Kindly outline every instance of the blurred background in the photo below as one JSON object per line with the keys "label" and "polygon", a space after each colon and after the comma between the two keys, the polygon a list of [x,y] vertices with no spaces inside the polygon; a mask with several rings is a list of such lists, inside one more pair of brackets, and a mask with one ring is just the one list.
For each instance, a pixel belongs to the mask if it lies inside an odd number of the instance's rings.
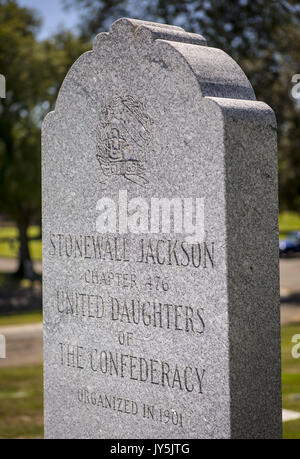
{"label": "blurred background", "polygon": [[278,148],[280,213],[279,217],[280,239],[279,244],[281,287],[282,363],[284,438],[300,438],[300,352],[295,349],[295,335],[300,334],[300,83],[300,11],[300,4],[296,1],[274,0],[172,0],[0,0],[0,73],[6,77],[6,98],[0,98],[0,333],[6,337],[6,359],[0,359],[0,438],[43,438],[42,389],[41,214],[40,132],[41,123],[46,113],[53,109],[59,88],[69,68],[84,51],[91,49],[91,41],[98,32],[108,29],[113,21],[124,16],[176,25],[205,36],[209,45],[221,48],[237,61],[251,81],[258,99],[267,103],[274,109],[278,123]]}

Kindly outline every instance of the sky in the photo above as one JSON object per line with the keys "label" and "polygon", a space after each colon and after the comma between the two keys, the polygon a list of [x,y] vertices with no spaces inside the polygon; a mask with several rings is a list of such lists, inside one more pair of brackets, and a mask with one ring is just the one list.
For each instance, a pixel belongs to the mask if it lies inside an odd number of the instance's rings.
{"label": "sky", "polygon": [[78,22],[79,14],[78,10],[71,10],[65,11],[62,6],[62,0],[18,0],[18,3],[22,6],[29,7],[37,10],[43,20],[43,23],[39,34],[39,38],[42,39],[47,38],[58,30],[59,26],[62,26],[66,28],[74,28]]}

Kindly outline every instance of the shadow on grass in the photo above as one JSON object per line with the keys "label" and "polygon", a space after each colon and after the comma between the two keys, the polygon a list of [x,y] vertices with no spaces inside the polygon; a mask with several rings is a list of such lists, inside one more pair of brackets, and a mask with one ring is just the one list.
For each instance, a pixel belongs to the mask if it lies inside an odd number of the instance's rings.
{"label": "shadow on grass", "polygon": [[283,423],[283,439],[300,439],[300,418],[299,420],[291,421],[290,421]]}
{"label": "shadow on grass", "polygon": [[18,279],[14,274],[8,273],[0,273],[0,316],[27,312],[32,311],[42,311],[42,290],[41,277],[33,281],[23,279],[23,280]]}
{"label": "shadow on grass", "polygon": [[297,306],[299,305],[300,307],[300,295],[299,293],[295,293],[295,294],[288,295],[286,296],[282,296],[280,297],[280,301],[281,303],[292,304]]}

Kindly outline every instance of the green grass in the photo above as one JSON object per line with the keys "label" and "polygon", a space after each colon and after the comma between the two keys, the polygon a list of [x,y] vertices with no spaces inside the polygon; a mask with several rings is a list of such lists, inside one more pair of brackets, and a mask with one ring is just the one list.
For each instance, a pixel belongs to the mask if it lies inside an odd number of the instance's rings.
{"label": "green grass", "polygon": [[[0,257],[14,258],[18,257],[19,244],[18,241],[18,231],[16,227],[0,227]],[[41,240],[34,240],[29,242],[29,249],[33,260],[38,260],[38,261],[42,259],[42,244]],[[28,237],[37,237],[39,234],[39,226],[31,226],[28,231]],[[10,241],[1,242],[1,238],[9,238]]]}
{"label": "green grass", "polygon": [[37,323],[42,322],[43,319],[42,312],[24,312],[24,313],[8,315],[0,316],[0,327],[4,326],[17,325],[26,324]]}
{"label": "green grass", "polygon": [[279,226],[280,238],[282,238],[286,237],[289,232],[293,231],[300,230],[300,216],[298,213],[288,212],[284,212],[279,215]]}
{"label": "green grass", "polygon": [[299,439],[300,437],[300,419],[294,421],[290,421],[283,423],[283,438],[286,439]]}
{"label": "green grass", "polygon": [[9,368],[0,370],[0,439],[19,438],[23,438],[27,439],[34,438],[43,438],[43,400],[42,377],[43,372],[41,364],[37,366]]}
{"label": "green grass", "polygon": [[[300,359],[293,359],[291,352],[293,346],[292,339],[293,335],[300,334],[300,324],[298,325],[291,325],[282,327],[282,400],[283,408],[295,411],[300,412]],[[283,438],[288,439],[300,439],[300,419],[295,421],[291,421],[283,423]]]}

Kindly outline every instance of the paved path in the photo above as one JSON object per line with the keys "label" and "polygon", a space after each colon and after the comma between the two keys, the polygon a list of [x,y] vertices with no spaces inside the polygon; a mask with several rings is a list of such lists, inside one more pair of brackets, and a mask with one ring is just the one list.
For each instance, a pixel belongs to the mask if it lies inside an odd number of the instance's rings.
{"label": "paved path", "polygon": [[286,296],[297,293],[300,295],[300,257],[295,258],[288,258],[280,260],[280,280],[281,292],[282,296]]}
{"label": "paved path", "polygon": [[300,257],[296,258],[288,258],[280,260],[280,282],[281,304],[281,324],[296,323],[300,323]]}
{"label": "paved path", "polygon": [[300,305],[281,304],[280,313],[281,311],[281,325],[286,325],[294,323],[300,324]]}
{"label": "paved path", "polygon": [[0,334],[4,335],[6,342],[6,358],[4,359],[0,358],[0,369],[3,368],[41,363],[43,359],[42,326],[41,322],[36,324],[31,324],[14,326],[0,327]]}
{"label": "paved path", "polygon": [[[17,271],[18,265],[18,260],[13,258],[1,258],[0,256],[0,272],[7,273],[13,273]],[[35,261],[34,264],[35,271],[39,274],[41,274],[42,270],[42,262],[40,261]]]}

